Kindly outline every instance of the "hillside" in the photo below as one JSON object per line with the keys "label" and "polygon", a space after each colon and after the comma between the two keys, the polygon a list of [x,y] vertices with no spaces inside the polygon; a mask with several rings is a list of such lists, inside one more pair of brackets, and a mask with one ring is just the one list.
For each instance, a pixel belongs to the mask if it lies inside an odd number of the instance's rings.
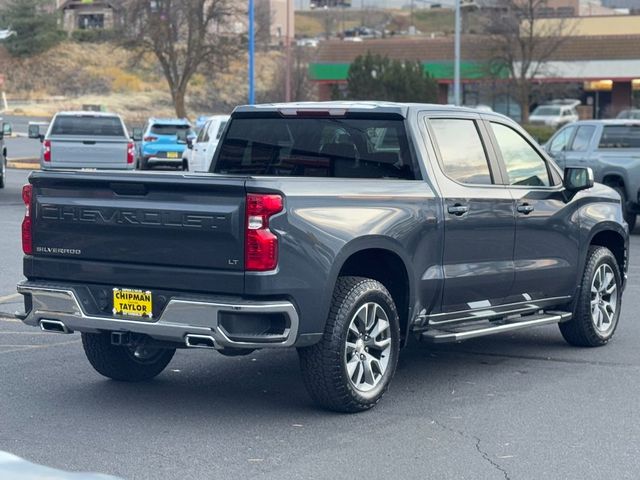
{"label": "hillside", "polygon": [[[153,55],[142,56],[109,43],[81,43],[68,41],[41,55],[26,59],[16,59],[9,56],[6,51],[0,48],[0,72],[6,76],[5,90],[14,113],[37,116],[48,116],[60,110],[81,109],[84,104],[101,105],[104,109],[121,113],[132,121],[143,119],[151,115],[162,116],[175,116],[168,88],[160,69]],[[246,58],[240,57],[230,62],[228,72],[204,75],[197,74],[191,83],[187,104],[191,118],[203,114],[228,112],[236,105],[247,101]],[[280,54],[275,52],[258,53],[256,86],[261,97],[272,90],[277,78]]]}

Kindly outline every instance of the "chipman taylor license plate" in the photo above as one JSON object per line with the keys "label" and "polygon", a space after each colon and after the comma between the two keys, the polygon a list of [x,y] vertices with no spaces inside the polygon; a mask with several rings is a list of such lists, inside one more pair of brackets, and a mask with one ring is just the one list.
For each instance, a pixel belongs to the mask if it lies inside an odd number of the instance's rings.
{"label": "chipman taylor license plate", "polygon": [[153,318],[152,309],[152,293],[148,291],[129,289],[113,288],[113,315],[122,315],[146,318]]}

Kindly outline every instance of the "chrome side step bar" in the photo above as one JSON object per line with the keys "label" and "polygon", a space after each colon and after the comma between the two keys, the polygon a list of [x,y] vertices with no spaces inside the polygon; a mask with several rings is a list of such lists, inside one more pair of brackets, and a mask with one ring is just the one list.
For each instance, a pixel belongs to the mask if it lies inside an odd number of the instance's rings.
{"label": "chrome side step bar", "polygon": [[460,324],[446,328],[427,330],[420,335],[420,339],[428,343],[452,343],[474,338],[486,336],[513,331],[526,328],[558,323],[570,320],[572,315],[570,312],[545,312],[544,314],[536,315],[531,315],[514,318],[508,318],[498,321],[479,321]]}

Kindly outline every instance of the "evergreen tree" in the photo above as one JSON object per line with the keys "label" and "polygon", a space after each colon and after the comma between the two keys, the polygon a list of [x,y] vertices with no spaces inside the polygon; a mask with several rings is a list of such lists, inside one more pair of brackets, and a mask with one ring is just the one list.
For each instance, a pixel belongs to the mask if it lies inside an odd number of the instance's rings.
{"label": "evergreen tree", "polygon": [[348,73],[346,98],[352,100],[375,100],[405,102],[434,103],[437,98],[437,85],[435,81],[423,68],[419,61],[409,61],[391,60],[378,54],[374,55],[369,52],[365,55],[357,57],[351,65]]}
{"label": "evergreen tree", "polygon": [[59,29],[57,16],[47,11],[46,7],[52,3],[46,0],[10,0],[0,12],[0,23],[6,28],[10,28],[17,33],[4,42],[7,49],[12,56],[23,57],[35,55],[46,51],[56,45],[65,38],[65,33]]}

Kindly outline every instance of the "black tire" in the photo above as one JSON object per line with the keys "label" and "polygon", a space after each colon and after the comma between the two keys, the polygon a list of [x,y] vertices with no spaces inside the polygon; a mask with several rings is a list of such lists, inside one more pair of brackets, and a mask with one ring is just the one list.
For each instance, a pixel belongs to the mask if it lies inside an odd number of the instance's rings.
{"label": "black tire", "polygon": [[[585,347],[595,347],[605,345],[614,335],[620,315],[622,290],[622,279],[619,267],[615,258],[611,251],[605,247],[593,246],[589,249],[580,287],[580,292],[575,304],[572,320],[558,324],[565,340],[571,345]],[[596,272],[604,265],[608,265],[613,274],[616,285],[615,299],[616,308],[609,326],[605,332],[597,329],[592,318],[591,305],[593,298],[591,286]]]}
{"label": "black tire", "polygon": [[175,349],[155,349],[152,355],[144,359],[140,359],[135,357],[132,349],[128,347],[112,345],[109,333],[94,334],[90,333],[81,333],[82,343],[86,356],[90,363],[97,372],[104,376],[118,381],[133,382],[138,382],[152,379],[158,375],[167,367],[175,353]]}
{"label": "black tire", "polygon": [[627,206],[627,200],[625,191],[623,187],[619,185],[611,187],[620,195],[622,204],[623,216],[628,225],[629,230],[630,234],[635,228],[637,219],[637,214],[629,210]]}
{"label": "black tire", "polygon": [[139,169],[142,170],[149,170],[149,165],[147,161],[148,160],[143,157],[142,157],[139,162]]}
{"label": "black tire", "polygon": [[[298,349],[304,382],[309,394],[319,406],[335,411],[350,413],[364,411],[376,405],[388,388],[396,368],[399,354],[400,334],[398,313],[393,300],[387,289],[380,283],[371,279],[359,277],[339,277],[333,295],[331,308],[322,340],[313,346]],[[362,391],[354,386],[347,371],[347,358],[364,357],[354,349],[348,354],[347,340],[351,334],[350,326],[356,315],[364,306],[376,303],[382,310],[388,321],[388,328],[383,335],[383,342],[390,338],[390,348],[386,350],[388,362],[384,372],[377,371],[379,380],[370,391]],[[375,341],[378,336],[374,337],[367,336],[368,341]],[[359,348],[363,348],[364,343],[360,340]],[[355,370],[364,368],[364,359],[362,365]]]}

